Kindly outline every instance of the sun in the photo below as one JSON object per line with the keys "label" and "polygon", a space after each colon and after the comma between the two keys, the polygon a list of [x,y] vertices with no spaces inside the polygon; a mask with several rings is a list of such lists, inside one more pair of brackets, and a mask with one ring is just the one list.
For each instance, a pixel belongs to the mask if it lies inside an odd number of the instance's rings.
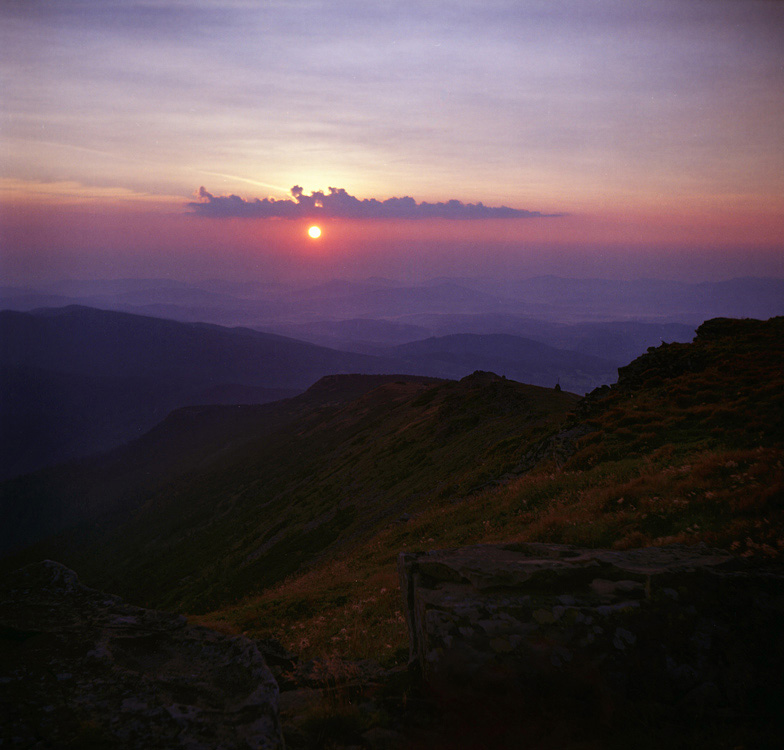
{"label": "sun", "polygon": [[322,232],[319,226],[314,225],[309,227],[308,231],[308,235],[313,239],[317,239],[321,236]]}

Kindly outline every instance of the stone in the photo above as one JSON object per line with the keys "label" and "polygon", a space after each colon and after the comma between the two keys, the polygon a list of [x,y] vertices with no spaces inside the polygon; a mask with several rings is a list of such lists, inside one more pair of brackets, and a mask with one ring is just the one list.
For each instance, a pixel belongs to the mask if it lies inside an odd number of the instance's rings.
{"label": "stone", "polygon": [[45,561],[20,569],[0,580],[0,719],[5,747],[171,748],[239,750],[249,749],[282,750],[283,743],[278,712],[278,687],[255,643],[247,638],[220,634],[203,627],[190,626],[182,616],[132,606],[121,599],[81,585],[75,573],[57,562]]}
{"label": "stone", "polygon": [[711,549],[677,546],[620,551],[534,543],[478,546],[399,555],[398,564],[410,644],[410,663],[434,698],[443,705],[472,707],[474,713],[493,711],[529,724],[546,716],[557,729],[560,717],[588,716],[597,727],[654,710],[662,716],[704,713],[707,709],[728,716],[753,716],[766,720],[779,713],[775,697],[784,693],[784,639],[781,634],[781,594],[784,589],[784,567],[775,561],[757,562]]}

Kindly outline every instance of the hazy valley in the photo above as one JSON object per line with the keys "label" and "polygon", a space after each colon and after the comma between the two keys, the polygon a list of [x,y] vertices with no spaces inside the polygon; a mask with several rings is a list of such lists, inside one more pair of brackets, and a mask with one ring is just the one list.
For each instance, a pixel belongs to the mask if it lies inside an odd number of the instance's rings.
{"label": "hazy valley", "polygon": [[339,373],[399,373],[458,379],[480,368],[522,382],[549,387],[559,382],[563,389],[580,394],[614,381],[616,369],[661,341],[689,341],[698,323],[714,315],[765,317],[778,313],[784,292],[777,280],[743,279],[714,285],[646,281],[619,283],[546,277],[517,282],[482,279],[444,279],[412,286],[380,278],[359,282],[336,281],[317,286],[223,282],[184,283],[166,280],[71,281],[36,289],[4,286],[0,291],[1,321],[0,376],[4,393],[1,478],[115,447],[144,433],[177,407],[199,404],[263,403],[299,393],[324,375]]}

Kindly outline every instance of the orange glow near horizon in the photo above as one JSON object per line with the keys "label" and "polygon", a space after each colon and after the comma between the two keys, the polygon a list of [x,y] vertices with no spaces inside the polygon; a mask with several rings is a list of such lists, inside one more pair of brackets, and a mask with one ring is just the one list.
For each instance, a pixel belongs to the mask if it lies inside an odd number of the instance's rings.
{"label": "orange glow near horizon", "polygon": [[71,205],[32,195],[26,200],[0,201],[0,269],[9,283],[60,276],[79,278],[140,276],[274,278],[353,276],[434,276],[475,273],[481,267],[492,273],[501,268],[526,276],[543,273],[608,275],[612,277],[677,276],[682,272],[700,280],[722,275],[784,275],[784,218],[765,211],[729,210],[718,216],[696,211],[589,211],[551,218],[456,221],[443,219],[377,220],[330,219],[328,231],[315,238],[306,233],[315,225],[281,219],[211,218],[196,216],[168,203],[159,206],[132,201],[105,200]]}
{"label": "orange glow near horizon", "polygon": [[[604,207],[551,217],[520,219],[464,220],[432,219],[405,220],[336,218],[330,221],[330,243],[348,253],[360,248],[372,256],[374,247],[396,242],[459,244],[467,242],[494,247],[525,246],[530,243],[583,246],[603,244],[625,244],[629,250],[657,245],[732,247],[780,246],[784,235],[784,214],[755,207],[729,208],[713,212],[699,209],[663,210],[630,206],[623,209]],[[7,249],[36,246],[36,239],[51,247],[91,249],[107,248],[118,236],[139,246],[173,248],[179,245],[184,253],[195,238],[219,246],[230,241],[246,247],[264,245],[270,250],[279,245],[295,248],[303,224],[282,219],[212,218],[194,216],[169,199],[154,201],[103,199],[67,203],[45,195],[0,196],[0,231]],[[325,240],[322,226],[312,224],[303,229],[311,239]]]}

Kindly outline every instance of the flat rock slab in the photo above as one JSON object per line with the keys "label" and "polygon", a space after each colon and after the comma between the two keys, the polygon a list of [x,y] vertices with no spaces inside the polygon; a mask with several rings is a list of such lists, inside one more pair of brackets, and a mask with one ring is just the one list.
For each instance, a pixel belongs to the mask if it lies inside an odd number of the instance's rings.
{"label": "flat rock slab", "polygon": [[731,715],[762,721],[779,714],[784,656],[784,571],[778,563],[757,564],[719,551],[678,546],[624,551],[580,549],[565,545],[534,544],[486,545],[399,556],[399,569],[410,638],[410,656],[433,693],[445,702],[487,711],[502,705],[504,714],[570,716],[583,713],[601,725],[613,722],[619,713],[674,716]]}
{"label": "flat rock slab", "polygon": [[0,721],[3,747],[172,748],[238,750],[248,748],[274,750],[283,747],[278,711],[278,687],[256,645],[250,639],[222,635],[208,629],[189,625],[182,616],[130,606],[119,598],[82,586],[74,572],[55,562],[47,561],[18,570],[0,581]]}

